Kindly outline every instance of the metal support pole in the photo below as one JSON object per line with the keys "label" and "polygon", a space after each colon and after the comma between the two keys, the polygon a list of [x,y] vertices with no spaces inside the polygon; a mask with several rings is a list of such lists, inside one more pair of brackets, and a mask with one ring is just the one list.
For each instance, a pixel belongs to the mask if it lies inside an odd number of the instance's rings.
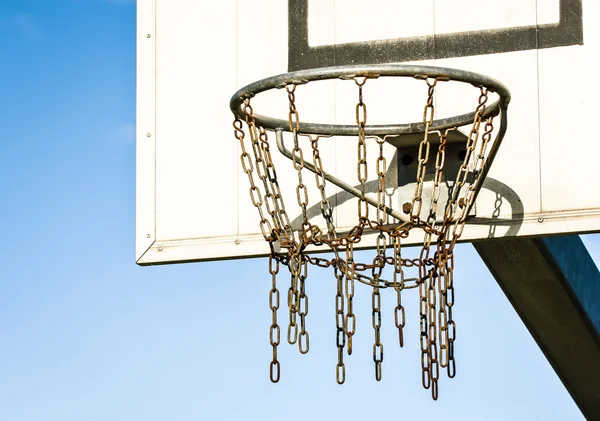
{"label": "metal support pole", "polygon": [[473,243],[475,248],[491,272],[578,406],[588,420],[600,420],[600,273],[579,236],[558,236],[551,237],[503,239]]}

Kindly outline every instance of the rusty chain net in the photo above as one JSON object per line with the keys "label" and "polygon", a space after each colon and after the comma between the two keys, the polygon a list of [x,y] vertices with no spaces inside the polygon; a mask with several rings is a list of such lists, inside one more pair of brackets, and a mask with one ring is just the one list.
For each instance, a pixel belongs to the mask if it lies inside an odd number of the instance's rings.
{"label": "rusty chain net", "polygon": [[[250,99],[246,98],[243,103],[243,119],[238,117],[233,122],[235,137],[239,141],[241,166],[249,181],[249,196],[258,213],[260,229],[271,250],[268,261],[272,284],[269,293],[269,305],[272,315],[269,338],[273,350],[269,376],[273,383],[280,380],[280,365],[277,354],[281,331],[277,315],[280,303],[280,292],[277,282],[281,267],[287,267],[290,279],[287,294],[288,313],[287,342],[298,346],[300,353],[309,352],[309,335],[306,322],[309,307],[306,286],[309,266],[332,268],[336,282],[335,311],[337,357],[336,382],[343,384],[346,377],[344,354],[350,355],[357,323],[354,311],[354,290],[357,281],[371,287],[372,326],[374,338],[372,352],[376,379],[381,381],[384,348],[381,338],[382,317],[381,292],[385,289],[394,289],[397,299],[393,314],[400,347],[404,345],[405,309],[403,304],[405,289],[417,289],[419,299],[419,339],[423,387],[430,389],[433,399],[437,399],[440,369],[445,369],[449,378],[456,376],[455,347],[456,323],[453,317],[454,295],[454,248],[463,231],[488,156],[486,152],[491,142],[494,115],[485,116],[489,89],[479,86],[479,96],[472,122],[469,126],[465,154],[447,201],[440,202],[440,194],[445,178],[447,136],[455,127],[442,131],[433,131],[435,110],[434,101],[436,86],[449,78],[440,77],[414,76],[425,81],[426,99],[423,111],[423,136],[418,146],[414,194],[399,207],[406,217],[405,221],[390,222],[386,200],[385,181],[387,165],[383,147],[387,136],[367,136],[367,107],[362,92],[368,87],[369,76],[353,77],[358,92],[356,105],[357,149],[356,172],[359,189],[356,225],[342,234],[337,231],[332,206],[326,193],[327,184],[319,147],[320,140],[329,135],[300,135],[301,122],[296,103],[296,84],[290,83],[285,86],[289,104],[288,121],[293,143],[291,162],[297,176],[295,191],[302,222],[299,229],[292,229],[288,212],[285,206],[271,153],[269,131],[257,123]],[[306,182],[308,174],[314,178],[319,195],[321,214],[325,222],[324,228],[312,223],[308,216],[309,197]],[[368,200],[365,187],[368,177],[367,142],[375,142],[379,150],[374,162],[377,181],[376,201]],[[415,231],[423,232],[423,244],[418,258],[409,259],[402,257],[402,241]],[[375,252],[371,262],[355,261],[355,249],[367,233],[376,233]],[[313,250],[325,247],[332,253],[332,258],[316,257],[306,252],[309,247]],[[435,162],[435,172],[432,180],[425,177],[428,162]],[[310,142],[310,150],[301,148],[300,136],[306,136]],[[419,272],[416,278],[405,278],[407,267]],[[384,279],[384,268],[390,268],[392,279]],[[310,159],[311,173],[307,171],[306,159]],[[426,181],[434,186],[430,189],[423,189]]]}

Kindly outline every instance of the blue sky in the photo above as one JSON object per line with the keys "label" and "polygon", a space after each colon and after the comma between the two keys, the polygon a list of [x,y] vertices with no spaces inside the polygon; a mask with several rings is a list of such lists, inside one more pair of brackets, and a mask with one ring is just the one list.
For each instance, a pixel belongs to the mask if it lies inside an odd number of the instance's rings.
{"label": "blue sky", "polygon": [[[456,379],[441,378],[439,400],[435,403],[420,385],[419,354],[414,332],[403,350],[396,350],[392,316],[384,318],[383,341],[387,343],[382,382],[374,382],[371,354],[372,331],[357,336],[354,355],[347,362],[347,382],[342,388],[335,383],[335,327],[331,316],[335,286],[328,271],[309,277],[311,352],[303,356],[290,346],[281,346],[282,380],[275,386],[268,381],[270,311],[267,304],[269,282],[264,259],[141,268],[134,264],[135,178],[135,1],[122,0],[1,0],[0,11],[0,180],[2,241],[0,245],[0,421],[249,420],[363,419],[368,416],[456,420],[575,420],[583,417],[472,247],[464,244],[458,248],[457,335],[458,373]],[[368,291],[357,289],[358,314],[368,318]],[[597,263],[600,259],[600,237],[587,235],[584,239]],[[408,307],[409,329],[416,329],[416,306]],[[392,309],[391,295],[382,304]]]}

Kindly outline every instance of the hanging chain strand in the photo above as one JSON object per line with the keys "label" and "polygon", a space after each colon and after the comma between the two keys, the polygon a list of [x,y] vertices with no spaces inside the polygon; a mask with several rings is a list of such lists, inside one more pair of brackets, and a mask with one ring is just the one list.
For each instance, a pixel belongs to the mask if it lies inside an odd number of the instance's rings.
{"label": "hanging chain strand", "polygon": [[299,291],[298,314],[300,318],[300,330],[298,338],[298,344],[300,353],[305,354],[309,351],[309,335],[306,329],[306,321],[305,319],[308,313],[308,297],[305,291],[305,281],[307,277],[307,260],[303,259],[301,266],[301,273],[299,277]]}
{"label": "hanging chain strand", "polygon": [[[372,277],[375,283],[372,293],[372,323],[375,333],[375,342],[373,346],[373,357],[375,365],[375,377],[378,382],[382,378],[383,346],[380,339],[381,319],[381,300],[379,284],[383,269],[386,263],[386,253],[387,239],[383,230],[380,230],[379,234],[376,240],[376,255],[373,261]],[[379,226],[383,226],[385,222],[385,196],[384,192],[385,186],[385,181],[386,161],[384,156],[383,147],[384,139],[377,137],[376,141],[379,147],[379,154],[376,163],[376,167],[378,178],[377,205],[377,221]]]}
{"label": "hanging chain strand", "polygon": [[288,300],[289,320],[287,338],[289,344],[296,344],[298,337],[297,315],[299,307],[300,293],[298,289],[298,281],[300,276],[301,266],[300,257],[293,254],[290,258],[288,266],[290,271],[291,279],[291,284],[288,290]]}
{"label": "hanging chain strand", "polygon": [[379,279],[382,273],[383,268],[385,264],[385,236],[380,233],[377,239],[377,254],[373,261],[374,267],[372,270],[372,274],[375,284],[372,291],[372,326],[374,330],[375,340],[373,347],[373,358],[375,365],[375,377],[378,382],[382,379],[383,346],[380,336],[381,320],[381,298],[379,288]]}
{"label": "hanging chain strand", "polygon": [[[421,281],[419,285],[419,305],[420,319],[419,323],[420,327],[420,340],[421,357],[422,379],[422,386],[428,390],[431,384],[429,350],[428,327],[428,288],[430,280],[425,266],[419,266],[419,278]],[[429,243],[426,243],[421,252],[421,257],[429,255]],[[431,235],[427,233],[425,241],[431,241]]]}
{"label": "hanging chain strand", "polygon": [[448,313],[446,301],[447,297],[448,279],[448,262],[446,252],[439,239],[437,244],[438,250],[438,279],[437,283],[440,300],[439,301],[438,321],[439,337],[439,363],[442,368],[448,368],[448,344],[449,340],[448,331]]}
{"label": "hanging chain strand", "polygon": [[291,226],[290,220],[284,205],[274,165],[272,159],[267,131],[263,127],[259,127],[259,132],[260,146],[264,160],[266,177],[268,181],[266,188],[265,200],[267,209],[276,227],[275,234],[278,240],[283,244],[289,244],[294,240],[294,235]]}
{"label": "hanging chain strand", "polygon": [[365,137],[365,129],[367,118],[367,109],[366,105],[363,101],[363,87],[367,80],[366,76],[360,80],[357,78],[353,79],[358,87],[358,102],[356,106],[356,120],[358,132],[358,153],[357,174],[360,185],[361,197],[359,197],[358,206],[358,215],[359,221],[361,220],[368,219],[368,205],[365,199],[366,190],[365,185],[368,177],[367,162],[367,153]]}
{"label": "hanging chain strand", "polygon": [[[471,158],[477,146],[480,128],[486,108],[488,97],[488,92],[486,88],[480,88],[480,93],[473,123],[469,135],[466,147],[466,154],[456,179],[453,193],[446,207],[442,229],[443,234],[438,239],[438,267],[442,275],[439,286],[441,296],[440,303],[440,312],[438,316],[440,327],[440,365],[446,368],[449,379],[456,376],[456,362],[454,354],[454,344],[456,337],[456,324],[453,318],[452,311],[454,303],[454,282],[453,278],[454,262],[454,255],[453,250],[458,239],[462,234],[466,221],[468,209],[472,206],[476,189],[485,163],[485,151],[490,141],[493,128],[493,115],[487,119],[482,137],[482,143],[476,158],[472,181],[464,198],[457,200],[461,190],[467,181]],[[450,244],[447,244],[447,240],[450,235],[449,227],[450,221],[454,221]]]}
{"label": "hanging chain strand", "polygon": [[334,266],[334,273],[337,282],[336,297],[335,301],[336,303],[336,339],[337,355],[338,359],[336,367],[336,382],[341,385],[345,382],[344,348],[346,343],[346,337],[344,329],[344,325],[345,321],[344,316],[343,278],[343,275],[338,268]]}
{"label": "hanging chain strand", "polygon": [[[480,127],[486,107],[486,103],[488,98],[488,91],[484,88],[480,88],[480,94],[473,123],[468,137],[465,156],[459,169],[453,189],[451,198],[449,198],[444,217],[444,223],[450,223],[450,221],[455,221],[452,236],[452,241],[450,248],[452,250],[457,240],[462,234],[467,216],[466,212],[470,207],[473,196],[463,198],[462,202],[458,198],[461,190],[467,181],[470,169],[469,166],[473,152],[476,147],[478,139]],[[480,173],[475,172],[472,185],[477,185]],[[460,216],[458,216],[457,206],[461,209]],[[490,126],[492,125],[490,118]]]}
{"label": "hanging chain strand", "polygon": [[432,197],[429,215],[427,221],[427,226],[431,227],[435,226],[437,219],[438,202],[440,197],[441,189],[443,182],[447,138],[450,128],[443,133],[437,132],[440,137],[440,142],[436,156],[434,180],[434,184],[432,190]]}
{"label": "hanging chain strand", "polygon": [[436,308],[437,304],[437,292],[436,288],[437,272],[435,271],[431,271],[430,282],[428,288],[428,330],[428,361],[429,373],[431,381],[431,391],[433,400],[437,400],[438,396],[438,383],[439,373],[438,350],[436,341],[437,335],[437,312]]}
{"label": "hanging chain strand", "polygon": [[383,147],[385,142],[384,138],[376,137],[375,139],[378,145],[379,152],[376,163],[376,170],[378,178],[377,203],[377,220],[379,225],[383,226],[387,215],[385,201],[385,184],[386,186],[385,176],[387,168],[387,162],[384,153]]}
{"label": "hanging chain strand", "polygon": [[447,373],[449,378],[455,377],[456,373],[456,364],[454,354],[454,344],[456,337],[456,325],[452,316],[452,308],[454,304],[454,290],[453,281],[454,259],[453,253],[448,256],[447,277],[447,284],[446,293],[444,297],[448,315],[448,324],[447,322],[448,330],[447,336],[448,346],[448,356]]}
{"label": "hanging chain strand", "polygon": [[[307,215],[308,195],[306,186],[303,182],[302,171],[304,165],[303,152],[299,145],[298,132],[300,128],[299,114],[296,108],[295,101],[295,91],[296,85],[286,85],[286,90],[288,94],[289,110],[288,116],[289,122],[289,128],[293,135],[294,147],[292,151],[292,163],[297,172],[298,182],[296,189],[297,202],[301,209],[303,221],[302,226],[302,233],[300,239],[300,245],[299,254],[294,253],[290,257],[289,265],[291,276],[291,284],[288,293],[288,302],[290,321],[288,327],[288,343],[295,344],[298,339],[298,326],[296,322],[296,316],[298,312],[300,304],[300,293],[298,289],[298,284],[300,280],[303,267],[302,249],[309,225]],[[302,346],[299,342],[299,347],[302,351]]]}
{"label": "hanging chain strand", "polygon": [[397,305],[394,310],[394,315],[395,325],[398,330],[399,342],[399,346],[403,348],[404,342],[404,336],[403,331],[405,324],[405,310],[402,304],[402,292],[405,286],[404,281],[404,272],[402,267],[401,250],[401,238],[398,236],[393,237],[394,257],[394,263],[393,286],[397,296]]}
{"label": "hanging chain strand", "polygon": [[[431,391],[433,400],[437,400],[438,392],[439,366],[446,367],[447,363],[448,332],[447,321],[448,321],[445,301],[446,281],[446,271],[443,263],[438,257],[438,263],[432,277],[428,292],[429,309],[428,318],[429,327],[428,338],[429,342],[428,359],[429,373],[431,380]],[[443,180],[446,146],[449,129],[443,133],[439,132],[440,141],[436,158],[435,167],[434,184],[432,192],[432,201],[429,215],[426,226],[431,227],[435,225],[437,221],[437,216],[438,203],[440,195],[440,186]],[[439,310],[436,312],[436,305],[439,301]],[[439,333],[439,347],[436,341]]]}
{"label": "hanging chain strand", "polygon": [[[272,241],[272,228],[271,224],[266,218],[263,211],[263,200],[259,189],[254,182],[252,159],[246,150],[244,141],[245,135],[242,127],[242,123],[240,119],[236,119],[233,124],[235,131],[235,137],[239,140],[241,153],[240,158],[243,170],[248,176],[250,187],[249,191],[252,204],[258,210],[260,218],[260,229],[266,241]],[[252,128],[256,127],[249,100],[245,102],[244,111],[246,115],[246,119],[249,129],[251,139],[256,133]]]}
{"label": "hanging chain strand", "polygon": [[296,193],[298,204],[301,207],[303,235],[305,239],[310,231],[311,225],[308,221],[307,209],[308,203],[308,193],[307,188],[303,181],[302,171],[305,165],[304,163],[303,152],[299,144],[299,137],[298,133],[300,126],[299,114],[296,108],[295,99],[295,93],[296,85],[286,85],[286,90],[288,94],[289,110],[288,116],[289,122],[289,128],[293,135],[294,148],[292,150],[292,160],[294,168],[297,172],[298,179],[298,183],[296,187]]}
{"label": "hanging chain strand", "polygon": [[[323,169],[322,159],[321,159],[318,142],[320,136],[309,136],[309,138],[313,154],[313,162],[316,185],[319,190],[321,198],[320,206],[322,215],[326,223],[327,229],[327,239],[332,240],[330,239],[338,238],[333,220],[333,211],[325,191],[326,181]],[[339,260],[339,255],[336,248],[332,249]]]}
{"label": "hanging chain strand", "polygon": [[280,328],[277,321],[277,311],[279,308],[280,297],[276,278],[279,271],[279,262],[271,256],[269,258],[269,269],[272,279],[272,287],[269,294],[269,306],[272,312],[272,323],[270,327],[270,342],[273,352],[273,357],[270,366],[270,378],[271,382],[276,383],[280,380],[280,364],[277,357],[277,348],[280,343]]}
{"label": "hanging chain strand", "polygon": [[346,248],[346,263],[345,292],[347,303],[347,312],[345,319],[344,326],[346,330],[347,342],[347,351],[348,355],[352,355],[352,339],[356,329],[356,318],[353,312],[353,302],[355,282],[354,253],[353,254],[354,247],[354,243],[350,242]]}
{"label": "hanging chain strand", "polygon": [[437,83],[437,79],[430,80],[429,78],[425,78],[428,88],[427,102],[424,108],[423,117],[423,124],[425,125],[423,138],[419,145],[415,190],[412,201],[410,215],[412,220],[419,224],[422,205],[422,195],[426,170],[426,166],[429,159],[430,146],[429,135],[429,129],[434,120],[434,97],[435,87]]}
{"label": "hanging chain strand", "polygon": [[[336,343],[338,358],[336,369],[336,380],[339,385],[345,383],[345,366],[343,358],[344,350],[346,343],[345,325],[344,302],[343,288],[344,282],[344,274],[338,269],[338,264],[334,264],[334,273],[337,285],[336,296]],[[313,153],[313,162],[316,185],[320,192],[321,200],[320,206],[322,215],[326,223],[327,231],[326,235],[328,240],[337,239],[338,237],[333,220],[333,212],[325,191],[326,182],[318,144],[319,136],[309,136]],[[337,248],[332,248],[335,256],[333,261],[342,262]]]}
{"label": "hanging chain strand", "polygon": [[[411,218],[417,225],[421,223],[422,195],[427,163],[429,159],[430,147],[430,128],[434,120],[434,96],[437,79],[425,78],[427,88],[427,99],[423,113],[424,135],[419,147],[415,189],[411,209]],[[421,362],[422,372],[422,386],[428,390],[432,384],[432,363],[430,330],[430,290],[432,282],[432,271],[427,272],[426,266],[419,266],[419,279],[424,280],[419,286],[420,335]],[[427,225],[419,260],[426,261],[430,258],[430,246],[432,239],[432,231]]]}

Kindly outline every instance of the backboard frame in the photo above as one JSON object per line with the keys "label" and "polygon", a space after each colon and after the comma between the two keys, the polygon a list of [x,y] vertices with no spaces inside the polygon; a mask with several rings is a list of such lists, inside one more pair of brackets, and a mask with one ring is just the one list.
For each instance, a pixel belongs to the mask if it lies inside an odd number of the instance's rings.
{"label": "backboard frame", "polygon": [[511,28],[493,29],[423,36],[328,45],[310,46],[309,41],[309,0],[288,0],[289,14],[289,41],[288,70],[293,71],[338,65],[376,64],[430,60],[501,53],[576,45],[583,45],[583,9],[581,0],[559,0],[559,19],[557,23],[523,26]]}

